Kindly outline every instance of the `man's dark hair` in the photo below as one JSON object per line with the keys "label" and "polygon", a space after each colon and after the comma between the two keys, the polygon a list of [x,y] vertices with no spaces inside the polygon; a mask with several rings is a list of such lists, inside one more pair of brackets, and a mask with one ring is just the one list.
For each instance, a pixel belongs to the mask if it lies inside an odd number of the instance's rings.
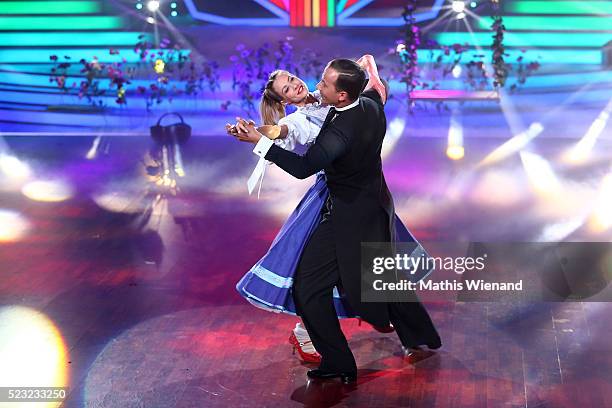
{"label": "man's dark hair", "polygon": [[338,72],[338,76],[335,85],[335,87],[338,92],[343,91],[347,93],[350,100],[353,101],[357,99],[362,91],[366,82],[366,75],[364,70],[354,61],[347,59],[333,59],[328,66]]}

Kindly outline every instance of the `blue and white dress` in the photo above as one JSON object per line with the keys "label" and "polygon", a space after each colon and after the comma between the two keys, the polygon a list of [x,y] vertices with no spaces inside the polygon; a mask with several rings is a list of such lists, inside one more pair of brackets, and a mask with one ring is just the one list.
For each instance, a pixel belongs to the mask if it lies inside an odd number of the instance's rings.
{"label": "blue and white dress", "polygon": [[[268,251],[243,277],[236,285],[238,292],[253,305],[269,311],[296,314],[292,293],[293,278],[306,243],[320,221],[322,208],[329,194],[326,182],[325,173],[322,171],[316,174],[316,182],[307,192],[284,224],[272,243]],[[273,142],[285,150],[293,150],[299,145],[308,146],[315,142],[330,107],[324,106],[318,102],[300,107],[294,112],[281,119],[278,124],[288,126],[287,138],[277,139]],[[339,318],[357,317],[338,288],[334,288],[333,295],[335,307]],[[427,254],[395,214],[396,236],[398,242],[413,242],[418,245],[413,255]],[[254,184],[262,179],[266,165],[265,160],[261,158],[249,181],[249,193],[253,190]],[[315,91],[314,96],[320,100],[319,94]]]}

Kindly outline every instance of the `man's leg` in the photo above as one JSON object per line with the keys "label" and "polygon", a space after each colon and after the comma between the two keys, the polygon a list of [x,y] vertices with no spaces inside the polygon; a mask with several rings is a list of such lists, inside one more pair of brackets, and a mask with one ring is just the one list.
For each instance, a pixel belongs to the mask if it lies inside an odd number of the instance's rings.
{"label": "man's leg", "polygon": [[330,221],[325,221],[318,225],[306,246],[296,272],[293,288],[293,295],[298,313],[301,317],[315,347],[322,357],[319,369],[330,372],[356,373],[356,364],[345,337],[342,333],[333,302],[333,289],[339,282],[339,273],[336,259],[335,246]]}
{"label": "man's leg", "polygon": [[399,302],[389,303],[389,317],[400,339],[403,346],[407,348],[413,348],[422,345],[426,345],[430,348],[435,349],[441,347],[441,340],[427,311],[415,296],[414,302]]}

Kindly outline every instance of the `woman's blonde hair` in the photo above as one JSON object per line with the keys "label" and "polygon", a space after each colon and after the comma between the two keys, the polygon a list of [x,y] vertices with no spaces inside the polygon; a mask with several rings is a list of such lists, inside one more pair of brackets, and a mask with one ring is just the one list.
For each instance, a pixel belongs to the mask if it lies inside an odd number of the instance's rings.
{"label": "woman's blonde hair", "polygon": [[260,113],[262,121],[264,125],[276,125],[280,119],[286,116],[286,112],[285,107],[282,101],[282,97],[273,89],[273,83],[279,74],[288,74],[288,72],[283,70],[275,70],[270,75],[264,89],[260,103]]}

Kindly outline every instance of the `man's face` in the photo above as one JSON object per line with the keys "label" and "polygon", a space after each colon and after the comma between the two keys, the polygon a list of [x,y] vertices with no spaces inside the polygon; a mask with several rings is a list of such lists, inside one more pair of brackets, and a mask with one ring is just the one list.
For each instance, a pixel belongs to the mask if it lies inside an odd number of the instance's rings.
{"label": "man's face", "polygon": [[347,101],[347,93],[344,91],[336,91],[336,81],[338,77],[338,72],[334,69],[329,67],[329,64],[327,65],[323,73],[321,81],[317,84],[317,88],[320,92],[323,103],[331,105],[336,106],[343,103]]}

